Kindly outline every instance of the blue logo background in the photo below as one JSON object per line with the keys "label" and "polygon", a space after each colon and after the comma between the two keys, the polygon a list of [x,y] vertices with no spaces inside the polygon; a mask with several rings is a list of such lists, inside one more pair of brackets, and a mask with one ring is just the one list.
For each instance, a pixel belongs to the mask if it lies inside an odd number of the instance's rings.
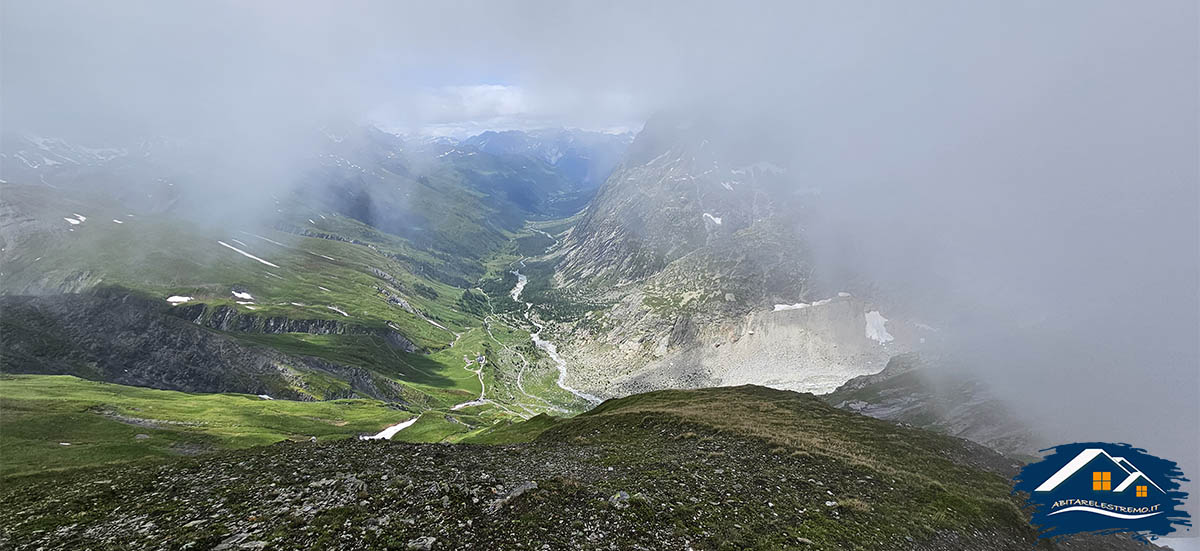
{"label": "blue logo background", "polygon": [[1191,526],[1189,516],[1181,507],[1188,494],[1181,490],[1181,483],[1188,480],[1174,462],[1150,455],[1144,450],[1125,444],[1092,442],[1067,444],[1048,449],[1051,453],[1042,460],[1025,466],[1015,479],[1014,491],[1027,493],[1027,503],[1032,509],[1032,524],[1039,529],[1041,538],[1052,538],[1078,533],[1104,534],[1130,532],[1143,539],[1167,535],[1181,528]]}

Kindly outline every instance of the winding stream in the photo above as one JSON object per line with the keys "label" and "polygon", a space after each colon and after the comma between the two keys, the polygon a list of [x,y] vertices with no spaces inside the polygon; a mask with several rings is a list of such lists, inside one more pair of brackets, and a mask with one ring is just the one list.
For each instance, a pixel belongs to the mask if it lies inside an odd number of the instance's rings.
{"label": "winding stream", "polygon": [[[544,327],[531,316],[532,302],[524,302],[525,306],[524,316],[537,330],[531,333],[531,340],[536,346],[546,352],[555,363],[559,374],[556,380],[557,386],[570,393],[594,405],[601,403],[600,398],[573,388],[566,384],[567,370],[566,362],[560,356],[554,343],[541,339],[540,334]],[[519,279],[510,294],[514,301],[521,302],[520,296],[528,282],[528,278],[517,269],[511,272]],[[520,262],[521,268],[525,267],[524,258]]]}
{"label": "winding stream", "polygon": [[[525,302],[524,318],[537,329],[529,335],[536,347],[546,352],[555,364],[558,371],[557,386],[592,405],[596,405],[602,402],[601,398],[574,388],[566,384],[567,372],[566,361],[559,355],[555,344],[540,337],[540,333],[545,327],[531,315],[533,303]],[[483,377],[483,367],[482,362],[476,370],[471,369],[472,361],[464,355],[465,364],[464,368],[476,374],[479,379],[481,390],[479,398],[451,406],[451,410],[455,411],[468,407],[494,403],[486,398],[486,389]],[[419,419],[419,415],[407,421],[390,426],[377,434],[369,436],[360,436],[360,439],[390,439],[396,434],[414,424]],[[519,279],[509,294],[514,301],[520,303],[522,293],[528,282],[528,278],[517,269],[510,272]],[[521,269],[526,266],[523,258],[520,262]],[[462,335],[456,333],[454,343]],[[518,376],[518,384],[520,387],[520,376]]]}

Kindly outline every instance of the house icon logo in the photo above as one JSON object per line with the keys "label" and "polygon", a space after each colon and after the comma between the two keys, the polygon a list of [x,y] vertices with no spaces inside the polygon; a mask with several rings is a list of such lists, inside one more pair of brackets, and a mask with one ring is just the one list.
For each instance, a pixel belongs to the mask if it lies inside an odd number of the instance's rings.
{"label": "house icon logo", "polygon": [[1051,452],[1043,460],[1026,466],[1015,480],[1014,491],[1025,493],[1032,513],[1031,522],[1038,527],[1042,537],[1055,537],[1078,533],[1106,533],[1129,532],[1145,538],[1152,538],[1180,530],[1190,531],[1189,515],[1180,508],[1188,495],[1179,488],[1187,480],[1175,463],[1151,455],[1130,445],[1093,442],[1069,444],[1045,450]]}

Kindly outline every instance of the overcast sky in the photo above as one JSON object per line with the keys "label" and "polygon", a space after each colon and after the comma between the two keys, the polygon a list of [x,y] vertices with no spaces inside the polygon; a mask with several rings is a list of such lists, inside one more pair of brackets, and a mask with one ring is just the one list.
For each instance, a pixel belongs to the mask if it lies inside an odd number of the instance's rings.
{"label": "overcast sky", "polygon": [[649,115],[664,109],[755,113],[762,139],[794,143],[794,155],[786,161],[799,185],[822,188],[829,207],[811,230],[823,266],[845,266],[879,281],[910,307],[954,325],[978,368],[993,375],[1011,400],[1071,437],[1124,440],[1177,456],[1196,477],[1200,341],[1198,316],[1197,75],[1197,9],[1194,0],[1120,1],[660,2],[77,2],[3,1],[3,124],[6,128],[92,139],[162,133],[197,133],[256,164],[287,155],[289,134],[326,121],[370,122],[400,132],[461,135],[489,128],[572,127],[637,130]]}

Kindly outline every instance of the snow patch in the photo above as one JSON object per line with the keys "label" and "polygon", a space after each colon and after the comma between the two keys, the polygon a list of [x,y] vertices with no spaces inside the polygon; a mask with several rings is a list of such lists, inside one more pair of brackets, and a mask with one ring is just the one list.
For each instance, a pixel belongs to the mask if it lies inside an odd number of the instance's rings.
{"label": "snow patch", "polygon": [[704,218],[713,222],[718,225],[722,225],[722,220],[720,217],[716,217],[709,213],[706,212],[702,214]]}
{"label": "snow patch", "polygon": [[252,236],[268,242],[283,247],[287,247],[287,245],[277,241],[255,234],[250,234]]}
{"label": "snow patch", "polygon": [[111,221],[117,224],[123,224],[124,222],[120,220],[116,219],[114,219]]}
{"label": "snow patch", "polygon": [[346,317],[349,317],[349,314],[348,314],[344,311],[334,306],[327,306],[327,308],[336,312]]}
{"label": "snow patch", "polygon": [[193,297],[185,296],[174,295],[167,298],[166,301],[174,305],[181,304],[193,300]]}
{"label": "snow patch", "polygon": [[[811,303],[806,303],[800,302],[793,304],[775,304],[773,311],[779,312],[777,311],[798,310],[813,307],[821,306],[833,303],[834,297],[818,300]],[[837,297],[850,297],[849,293],[838,293]]]}
{"label": "snow patch", "polygon": [[408,420],[388,427],[382,431],[372,436],[359,436],[363,440],[392,439],[396,434],[412,425],[421,417],[418,415]]}
{"label": "snow patch", "polygon": [[262,259],[249,253],[237,248],[222,241],[216,241],[221,245],[230,249],[244,256],[252,259],[257,261],[261,263],[273,267],[278,268],[281,267],[268,261]]}
{"label": "snow patch", "polygon": [[238,298],[248,301],[253,301],[254,299],[252,295],[248,293],[244,292],[239,292],[235,290],[232,291],[232,295]]}
{"label": "snow patch", "polygon": [[65,220],[70,223],[70,224],[75,225],[81,224],[82,221],[71,218],[65,218],[64,216],[64,220]]}
{"label": "snow patch", "polygon": [[268,395],[264,394],[259,394],[258,397],[264,400],[273,400],[273,398]]}
{"label": "snow patch", "polygon": [[865,329],[866,337],[883,344],[894,340],[893,336],[887,331],[885,325],[888,320],[881,315],[879,311],[870,311],[865,314],[865,318],[866,324]]}

